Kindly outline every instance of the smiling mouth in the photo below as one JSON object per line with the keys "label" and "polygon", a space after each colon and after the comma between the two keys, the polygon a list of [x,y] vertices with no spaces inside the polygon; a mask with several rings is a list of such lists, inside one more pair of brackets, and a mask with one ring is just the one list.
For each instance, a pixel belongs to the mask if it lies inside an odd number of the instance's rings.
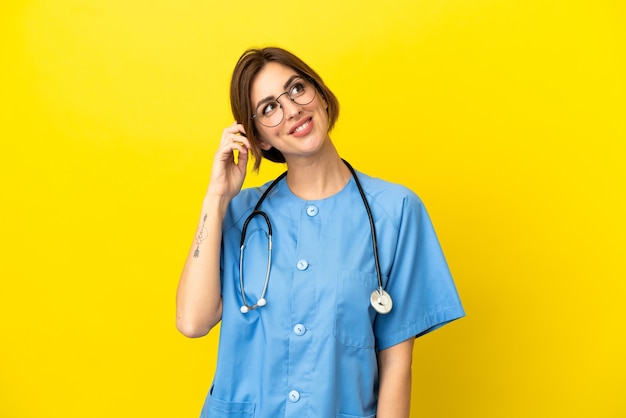
{"label": "smiling mouth", "polygon": [[311,118],[309,118],[303,123],[299,125],[289,133],[291,134],[300,132],[304,130],[308,127],[311,122]]}

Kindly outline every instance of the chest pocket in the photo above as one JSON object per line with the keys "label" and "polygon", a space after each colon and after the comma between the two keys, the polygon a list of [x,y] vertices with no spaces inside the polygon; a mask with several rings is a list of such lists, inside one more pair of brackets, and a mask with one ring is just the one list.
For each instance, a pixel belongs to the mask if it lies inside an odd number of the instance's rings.
{"label": "chest pocket", "polygon": [[340,274],[338,282],[334,335],[337,341],[344,346],[373,349],[375,345],[375,338],[373,330],[373,324],[375,313],[370,304],[370,294],[377,286],[377,276],[373,274],[355,271],[345,271]]}

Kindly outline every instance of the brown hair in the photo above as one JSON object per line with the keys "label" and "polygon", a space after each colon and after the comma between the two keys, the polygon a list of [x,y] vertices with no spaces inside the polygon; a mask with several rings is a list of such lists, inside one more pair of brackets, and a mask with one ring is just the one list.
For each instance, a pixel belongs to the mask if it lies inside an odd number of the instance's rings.
{"label": "brown hair", "polygon": [[235,67],[231,81],[230,93],[231,107],[235,120],[243,125],[252,147],[251,152],[255,159],[254,170],[258,172],[262,157],[274,162],[284,163],[285,159],[281,152],[273,147],[267,151],[260,148],[258,134],[252,116],[255,110],[250,101],[250,94],[251,86],[256,76],[267,63],[276,62],[291,68],[303,77],[312,79],[315,86],[327,103],[327,111],[329,118],[328,132],[332,129],[339,115],[339,103],[336,97],[316,72],[299,58],[291,53],[281,48],[273,47],[267,47],[260,49],[249,49],[242,54]]}

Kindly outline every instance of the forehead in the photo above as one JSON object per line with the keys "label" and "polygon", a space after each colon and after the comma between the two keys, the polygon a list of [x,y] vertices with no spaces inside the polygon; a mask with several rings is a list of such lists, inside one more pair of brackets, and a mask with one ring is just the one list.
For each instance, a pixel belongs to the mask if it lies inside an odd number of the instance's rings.
{"label": "forehead", "polygon": [[251,101],[253,104],[269,96],[276,96],[284,91],[285,83],[294,75],[298,74],[294,69],[276,62],[269,62],[257,73],[251,85],[250,94]]}

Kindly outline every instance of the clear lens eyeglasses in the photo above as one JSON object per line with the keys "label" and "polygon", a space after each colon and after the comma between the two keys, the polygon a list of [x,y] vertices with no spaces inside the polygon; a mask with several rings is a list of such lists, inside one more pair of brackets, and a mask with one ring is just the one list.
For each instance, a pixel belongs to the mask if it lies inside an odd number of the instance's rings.
{"label": "clear lens eyeglasses", "polygon": [[274,99],[263,100],[256,108],[256,113],[251,117],[258,121],[263,125],[267,127],[274,127],[280,124],[284,117],[284,111],[282,106],[278,101],[283,95],[287,95],[292,102],[301,105],[306,105],[312,102],[316,96],[316,88],[310,81],[301,77],[294,79],[285,92],[282,93]]}

